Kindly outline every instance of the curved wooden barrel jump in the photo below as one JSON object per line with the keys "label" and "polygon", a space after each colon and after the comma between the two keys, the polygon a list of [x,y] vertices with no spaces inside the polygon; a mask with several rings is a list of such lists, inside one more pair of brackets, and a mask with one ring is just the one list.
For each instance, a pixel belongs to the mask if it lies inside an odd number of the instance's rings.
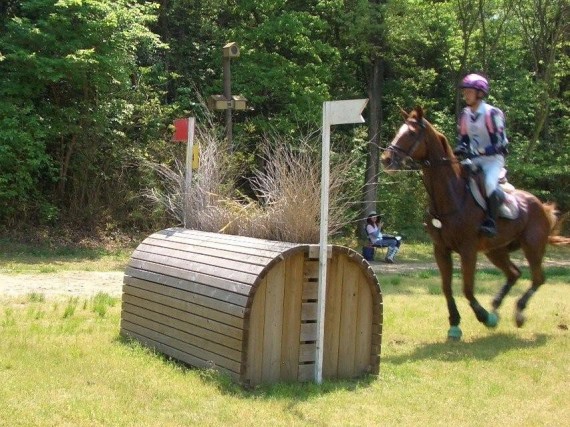
{"label": "curved wooden barrel jump", "polygon": [[[295,244],[176,228],[171,228],[154,233],[143,241],[133,253],[125,273],[121,320],[121,333],[178,360],[196,367],[211,367],[226,373],[246,386],[283,381],[304,381],[313,379],[315,354],[318,266],[318,245]],[[378,281],[367,262],[356,251],[333,245],[328,260],[323,371],[323,378],[351,378],[379,371],[382,328],[382,297]]]}

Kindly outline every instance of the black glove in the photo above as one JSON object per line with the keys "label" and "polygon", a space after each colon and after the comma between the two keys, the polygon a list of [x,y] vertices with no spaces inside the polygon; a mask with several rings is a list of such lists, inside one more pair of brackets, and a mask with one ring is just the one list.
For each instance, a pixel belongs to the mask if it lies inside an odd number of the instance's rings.
{"label": "black glove", "polygon": [[455,148],[453,152],[454,154],[455,155],[459,157],[468,157],[469,155],[469,150],[468,146],[464,144],[460,144]]}

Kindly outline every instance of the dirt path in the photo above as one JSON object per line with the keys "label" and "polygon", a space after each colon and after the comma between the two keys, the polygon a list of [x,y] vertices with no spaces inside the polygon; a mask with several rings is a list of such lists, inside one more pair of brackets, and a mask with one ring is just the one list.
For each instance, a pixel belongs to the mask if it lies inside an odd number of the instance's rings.
{"label": "dirt path", "polygon": [[[0,273],[0,298],[5,296],[9,297],[25,295],[32,293],[38,293],[48,296],[78,296],[89,297],[101,292],[117,297],[121,297],[124,272],[112,272],[66,271],[61,273],[13,274]],[[408,272],[437,269],[435,263],[416,263],[412,262],[404,263],[388,264],[374,260],[371,265],[374,272],[380,276],[384,274],[394,274],[400,272]],[[549,260],[544,262],[544,266],[557,267],[570,267],[570,260],[557,261]],[[488,262],[479,262],[477,267],[482,268],[491,266]],[[526,266],[526,262],[515,260],[518,265]]]}
{"label": "dirt path", "polygon": [[38,293],[48,296],[82,296],[89,297],[101,292],[117,297],[121,295],[122,291],[123,272],[103,272],[67,271],[67,272],[43,274],[10,274],[0,273],[0,297],[5,296],[13,296],[26,295],[32,293]]}

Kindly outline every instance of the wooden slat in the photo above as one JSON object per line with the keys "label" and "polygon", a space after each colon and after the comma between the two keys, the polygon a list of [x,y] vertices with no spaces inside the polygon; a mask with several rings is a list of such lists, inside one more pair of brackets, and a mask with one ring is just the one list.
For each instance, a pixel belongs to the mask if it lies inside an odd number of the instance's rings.
{"label": "wooden slat", "polygon": [[311,381],[313,380],[315,376],[314,372],[315,368],[314,364],[300,364],[298,368],[298,381],[303,382]]}
{"label": "wooden slat", "polygon": [[[232,252],[250,255],[261,256],[265,256],[272,259],[286,251],[299,245],[276,243],[259,239],[251,240],[247,238],[240,237],[232,239],[219,238],[220,235],[211,234],[207,236],[191,235],[183,233],[178,233],[174,236],[166,237],[156,233],[151,236],[152,238],[191,244],[197,246],[202,246],[224,250],[228,252]],[[227,237],[229,235],[222,235]]]}
{"label": "wooden slat", "polygon": [[319,263],[318,261],[310,260],[306,260],[304,264],[304,277],[307,279],[318,279],[319,267]]}
{"label": "wooden slat", "polygon": [[241,361],[241,343],[232,338],[200,329],[187,324],[177,319],[164,315],[136,307],[129,304],[123,305],[122,317],[132,323],[138,324],[157,331],[162,331],[167,335],[189,343],[207,351],[223,356],[235,361]]}
{"label": "wooden slat", "polygon": [[138,318],[133,322],[129,319],[123,319],[121,324],[122,330],[132,332],[144,336],[164,345],[184,352],[196,358],[204,361],[213,363],[216,365],[234,372],[239,372],[240,367],[239,363],[212,352],[204,350],[203,348],[191,344],[184,339],[180,339],[178,335],[172,336],[166,334],[165,332],[171,332],[165,327],[160,328],[148,327],[145,323],[149,322],[139,323]]}
{"label": "wooden slat", "polygon": [[[220,323],[209,318],[200,316],[195,312],[190,312],[167,305],[160,304],[154,300],[149,300],[137,297],[131,294],[123,294],[123,304],[127,303],[139,307],[162,314],[167,315],[202,329],[233,338],[239,340],[240,346],[238,349],[241,349],[241,340],[243,333],[242,329],[233,327],[226,324]],[[191,327],[189,327],[186,331],[190,333]]]}
{"label": "wooden slat", "polygon": [[265,315],[265,299],[267,284],[266,276],[261,282],[254,295],[254,299],[251,309],[248,326],[248,334],[247,353],[245,358],[246,362],[246,372],[244,376],[251,386],[261,384],[262,378],[263,350],[263,343]]}
{"label": "wooden slat", "polygon": [[359,283],[356,324],[355,351],[355,373],[359,374],[371,371],[371,358],[373,355],[371,351],[372,325],[372,297],[369,283],[363,273],[359,271]]}
{"label": "wooden slat", "polygon": [[296,381],[298,374],[299,353],[300,341],[301,305],[301,301],[303,282],[303,275],[304,253],[299,253],[290,257],[285,260],[285,287],[283,309],[283,323],[282,340],[281,363],[281,370],[280,381]]}
{"label": "wooden slat", "polygon": [[353,263],[349,263],[345,257],[341,262],[345,263],[343,278],[343,285],[340,332],[339,339],[340,343],[339,350],[339,358],[338,375],[342,378],[349,378],[354,376],[355,352],[355,320],[357,315],[358,293],[358,267]]}
{"label": "wooden slat", "polygon": [[316,353],[316,346],[315,342],[310,344],[301,344],[299,350],[299,360],[298,360],[300,363],[305,362],[313,362],[315,361]]}
{"label": "wooden slat", "polygon": [[317,326],[316,323],[301,323],[300,340],[302,342],[312,341],[316,341],[317,330]]}
{"label": "wooden slat", "polygon": [[133,267],[181,278],[185,278],[197,283],[201,283],[231,292],[246,295],[249,293],[251,285],[255,282],[258,276],[208,265],[202,265],[191,262],[168,257],[144,253],[136,250],[133,254],[130,260],[129,265]]}
{"label": "wooden slat", "polygon": [[323,351],[323,378],[338,378],[339,353],[342,298],[344,270],[345,263],[341,261],[343,258],[335,254],[329,264],[328,273],[326,300],[325,321]]}
{"label": "wooden slat", "polygon": [[[186,281],[162,275],[147,273],[147,276],[152,280],[145,280],[141,278],[129,276],[124,276],[124,284],[160,294],[198,305],[242,319],[246,310],[242,305],[237,305],[202,295],[187,291],[188,286]],[[233,324],[233,322],[228,322],[228,324]]]}
{"label": "wooden slat", "polygon": [[234,293],[214,286],[210,286],[195,282],[192,275],[188,275],[188,277],[180,276],[172,276],[159,271],[151,271],[147,269],[149,263],[141,263],[130,261],[137,266],[129,265],[126,269],[125,274],[145,280],[160,283],[164,281],[164,277],[168,276],[174,279],[183,279],[170,281],[174,287],[222,301],[225,301],[240,306],[245,307],[248,301],[248,297],[244,295]]}
{"label": "wooden slat", "polygon": [[303,290],[302,299],[303,301],[312,300],[317,300],[318,290],[318,282],[316,281],[309,281],[305,280],[303,283]]}
{"label": "wooden slat", "polygon": [[131,295],[161,304],[161,305],[170,306],[190,314],[199,316],[239,330],[241,336],[243,333],[243,319],[239,317],[233,316],[218,310],[214,310],[208,307],[196,304],[180,299],[164,295],[161,293],[152,292],[126,284],[123,286],[123,298],[127,295]]}
{"label": "wooden slat", "polygon": [[239,381],[240,378],[238,373],[220,366],[214,365],[209,361],[201,359],[177,349],[166,345],[143,335],[137,333],[129,329],[130,328],[141,330],[136,325],[132,325],[125,321],[125,328],[120,331],[122,335],[136,340],[147,347],[153,348],[162,353],[172,357],[182,362],[198,368],[212,368],[228,375],[234,380]]}
{"label": "wooden slat", "polygon": [[197,240],[206,242],[208,244],[216,242],[221,242],[229,245],[233,244],[237,246],[259,248],[269,248],[277,252],[283,252],[290,248],[298,247],[298,244],[272,240],[268,240],[251,237],[241,236],[236,235],[184,229],[180,228],[171,228],[171,229],[160,231],[155,234],[164,236],[169,239],[176,237],[192,240]]}
{"label": "wooden slat", "polygon": [[267,275],[267,286],[265,304],[265,320],[263,352],[262,382],[267,383],[277,382],[279,380],[281,367],[281,349],[283,322],[283,307],[285,280],[285,262],[280,262],[271,269]]}
{"label": "wooden slat", "polygon": [[154,255],[166,256],[166,257],[193,263],[214,266],[224,269],[243,272],[257,276],[263,271],[267,263],[262,265],[250,263],[244,260],[237,261],[225,258],[223,250],[211,255],[209,254],[191,252],[186,249],[181,250],[173,248],[154,245],[145,242],[141,243],[136,249],[137,251]]}
{"label": "wooden slat", "polygon": [[154,238],[153,236],[150,236],[141,243],[149,246],[161,248],[167,248],[184,252],[192,256],[195,254],[199,254],[216,258],[221,258],[235,262],[243,262],[254,265],[266,267],[275,257],[275,255],[269,256],[246,254],[239,252],[228,251],[227,249],[214,248],[202,245],[197,245],[181,241],[166,240]]}
{"label": "wooden slat", "polygon": [[301,316],[301,320],[304,321],[316,321],[317,319],[317,303],[315,302],[312,302],[308,303],[303,303],[302,305]]}

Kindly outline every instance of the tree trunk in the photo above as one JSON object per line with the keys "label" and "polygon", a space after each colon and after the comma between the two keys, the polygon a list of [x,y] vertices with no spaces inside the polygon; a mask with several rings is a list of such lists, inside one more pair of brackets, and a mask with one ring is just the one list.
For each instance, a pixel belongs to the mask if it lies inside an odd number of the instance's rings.
{"label": "tree trunk", "polygon": [[364,236],[364,230],[365,218],[371,210],[376,210],[376,206],[378,187],[379,170],[380,140],[380,132],[382,121],[381,103],[383,86],[384,62],[381,57],[377,56],[373,59],[371,75],[368,82],[369,102],[369,115],[368,138],[369,142],[367,152],[365,178],[363,195],[362,216],[361,214],[362,221],[359,221],[361,233]]}

